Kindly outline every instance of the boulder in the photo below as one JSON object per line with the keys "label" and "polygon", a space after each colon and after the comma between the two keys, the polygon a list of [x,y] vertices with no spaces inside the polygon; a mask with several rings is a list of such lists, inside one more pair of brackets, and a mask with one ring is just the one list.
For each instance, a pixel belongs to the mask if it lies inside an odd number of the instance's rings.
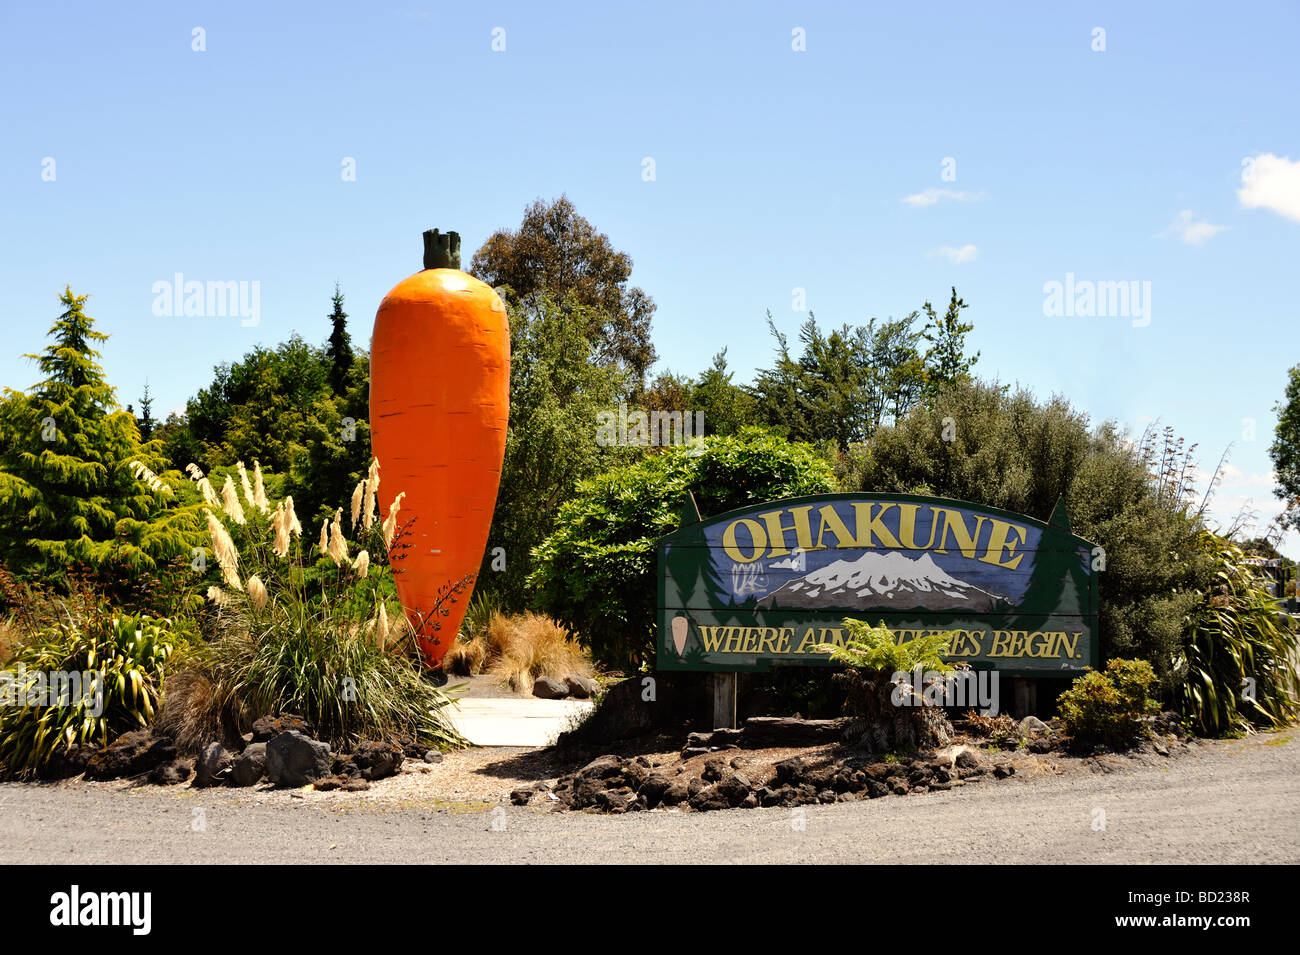
{"label": "boulder", "polygon": [[235,759],[219,742],[212,742],[202,752],[195,763],[193,786],[201,788],[224,784]]}
{"label": "boulder", "polygon": [[443,754],[437,750],[429,749],[423,755],[424,762],[432,764],[442,763],[443,759]]}
{"label": "boulder", "polygon": [[564,680],[553,677],[544,676],[535,679],[532,692],[533,696],[544,699],[563,699],[569,695],[569,688]]}
{"label": "boulder", "polygon": [[175,743],[168,737],[154,735],[151,730],[143,729],[123,734],[106,748],[91,756],[85,767],[85,779],[90,780],[107,780],[143,774],[162,764],[178,758]]}
{"label": "boulder", "polygon": [[149,782],[156,785],[177,785],[188,779],[191,773],[191,761],[179,758],[159,765],[151,770],[148,777]]}
{"label": "boulder", "polygon": [[234,761],[227,779],[229,785],[239,787],[246,787],[255,785],[265,774],[267,755],[267,743],[250,743],[239,758]]}
{"label": "boulder", "polygon": [[40,778],[48,780],[55,780],[75,777],[85,772],[88,762],[97,751],[96,746],[73,744],[69,746],[61,742],[53,750],[45,763],[38,768],[37,773]]}
{"label": "boulder", "polygon": [[296,730],[289,730],[278,735],[266,745],[266,774],[276,786],[302,787],[330,774],[330,749],[327,744],[309,738]]}
{"label": "boulder", "polygon": [[955,766],[962,769],[973,769],[981,767],[981,761],[974,751],[967,749],[957,754],[954,761]]}
{"label": "boulder", "polygon": [[796,756],[780,761],[774,765],[776,782],[782,785],[800,782],[808,769],[808,761],[802,757]]}
{"label": "boulder", "polygon": [[570,674],[565,679],[568,694],[577,699],[588,699],[599,694],[599,684],[591,678],[575,674]]}
{"label": "boulder", "polygon": [[697,811],[709,811],[730,808],[731,804],[725,794],[719,791],[718,786],[708,786],[699,790],[690,797],[689,802],[690,806]]}
{"label": "boulder", "polygon": [[352,754],[346,759],[345,770],[347,775],[373,781],[395,775],[400,769],[405,757],[403,748],[394,743],[367,740],[359,743]]}
{"label": "boulder", "polygon": [[680,779],[674,779],[665,790],[661,798],[660,803],[665,806],[676,806],[686,801],[689,797],[689,789],[687,783]]}
{"label": "boulder", "polygon": [[315,728],[302,717],[294,714],[281,714],[276,716],[266,715],[256,720],[253,725],[252,742],[269,742],[281,733],[291,731],[295,731],[310,739],[315,737]]}
{"label": "boulder", "polygon": [[638,790],[639,795],[647,808],[654,808],[659,805],[673,781],[665,775],[656,773],[648,776],[641,784]]}
{"label": "boulder", "polygon": [[732,772],[721,779],[715,786],[717,793],[721,795],[730,807],[738,807],[751,793],[751,784],[745,776],[737,772]]}
{"label": "boulder", "polygon": [[1036,717],[1031,715],[1022,719],[1018,726],[1018,732],[1020,736],[1045,736],[1050,734],[1050,729],[1046,723]]}

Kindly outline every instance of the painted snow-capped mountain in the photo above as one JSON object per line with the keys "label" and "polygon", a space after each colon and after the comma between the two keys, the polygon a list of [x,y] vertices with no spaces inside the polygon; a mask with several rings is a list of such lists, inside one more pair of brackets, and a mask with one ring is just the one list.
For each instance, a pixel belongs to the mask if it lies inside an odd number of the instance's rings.
{"label": "painted snow-capped mountain", "polygon": [[898,552],[868,552],[856,560],[839,560],[784,584],[758,601],[758,608],[775,607],[813,609],[827,606],[846,609],[867,610],[871,609],[990,612],[1006,599],[954,578],[936,565],[929,553],[914,560]]}

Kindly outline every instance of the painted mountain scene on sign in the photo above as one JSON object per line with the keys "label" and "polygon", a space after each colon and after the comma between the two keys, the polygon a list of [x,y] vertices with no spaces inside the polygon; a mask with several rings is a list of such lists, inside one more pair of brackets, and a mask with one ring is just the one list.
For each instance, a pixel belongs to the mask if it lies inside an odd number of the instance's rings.
{"label": "painted mountain scene on sign", "polygon": [[758,601],[758,608],[789,608],[816,609],[830,607],[857,610],[899,610],[994,612],[1007,598],[986,591],[953,577],[937,566],[929,554],[913,559],[897,551],[883,552],[870,551],[855,560],[839,560],[787,582]]}

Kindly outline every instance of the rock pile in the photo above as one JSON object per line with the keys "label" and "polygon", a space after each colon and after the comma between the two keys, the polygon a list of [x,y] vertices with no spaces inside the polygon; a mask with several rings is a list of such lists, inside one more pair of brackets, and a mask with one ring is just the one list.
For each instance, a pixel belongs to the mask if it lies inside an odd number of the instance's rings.
{"label": "rock pile", "polygon": [[769,774],[748,757],[710,756],[697,777],[684,765],[673,768],[658,766],[643,756],[626,758],[604,755],[558,780],[552,789],[545,782],[513,791],[510,801],[520,806],[547,799],[558,809],[587,809],[617,813],[676,807],[698,811],[765,806],[789,807],[950,789],[988,774],[1001,778],[1014,774],[1014,767],[1004,763],[990,766],[973,750],[964,749],[954,755],[921,756],[876,762],[870,757],[852,757],[818,762],[799,755],[776,763]]}

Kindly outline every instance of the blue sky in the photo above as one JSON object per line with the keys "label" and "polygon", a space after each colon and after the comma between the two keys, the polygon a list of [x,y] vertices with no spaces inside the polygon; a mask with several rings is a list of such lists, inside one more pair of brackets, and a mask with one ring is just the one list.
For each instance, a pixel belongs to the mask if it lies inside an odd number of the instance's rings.
{"label": "blue sky", "polygon": [[[1276,511],[1267,453],[1287,368],[1300,361],[1300,310],[1293,289],[1300,238],[1300,74],[1293,65],[1300,6],[1261,1],[1244,12],[1200,3],[1122,4],[456,4],[401,0],[391,4],[6,4],[0,16],[0,317],[4,331],[0,384],[25,388],[37,377],[19,353],[41,349],[63,285],[92,294],[90,312],[111,337],[103,360],[124,404],[137,399],[147,377],[163,415],[209,381],[213,365],[297,332],[322,341],[333,283],[342,283],[355,337],[363,341],[383,293],[420,265],[422,229],[457,229],[467,257],[495,228],[516,226],[528,201],[562,194],[636,261],[632,279],[655,298],[659,367],[695,374],[724,346],[741,381],[772,358],[765,309],[791,334],[806,314],[791,307],[798,287],[823,325],[905,315],[929,299],[941,308],[952,284],[967,301],[983,375],[1066,396],[1096,419],[1115,418],[1136,429],[1156,418],[1196,443],[1206,469],[1233,445],[1215,513],[1225,521],[1248,499],[1266,520]],[[260,282],[260,318],[155,316],[153,285],[180,272],[189,280]],[[1045,315],[1045,283],[1133,281],[1150,290],[1148,316]],[[341,176],[346,157],[355,159],[355,182]],[[499,26],[506,49],[491,49]]]}

